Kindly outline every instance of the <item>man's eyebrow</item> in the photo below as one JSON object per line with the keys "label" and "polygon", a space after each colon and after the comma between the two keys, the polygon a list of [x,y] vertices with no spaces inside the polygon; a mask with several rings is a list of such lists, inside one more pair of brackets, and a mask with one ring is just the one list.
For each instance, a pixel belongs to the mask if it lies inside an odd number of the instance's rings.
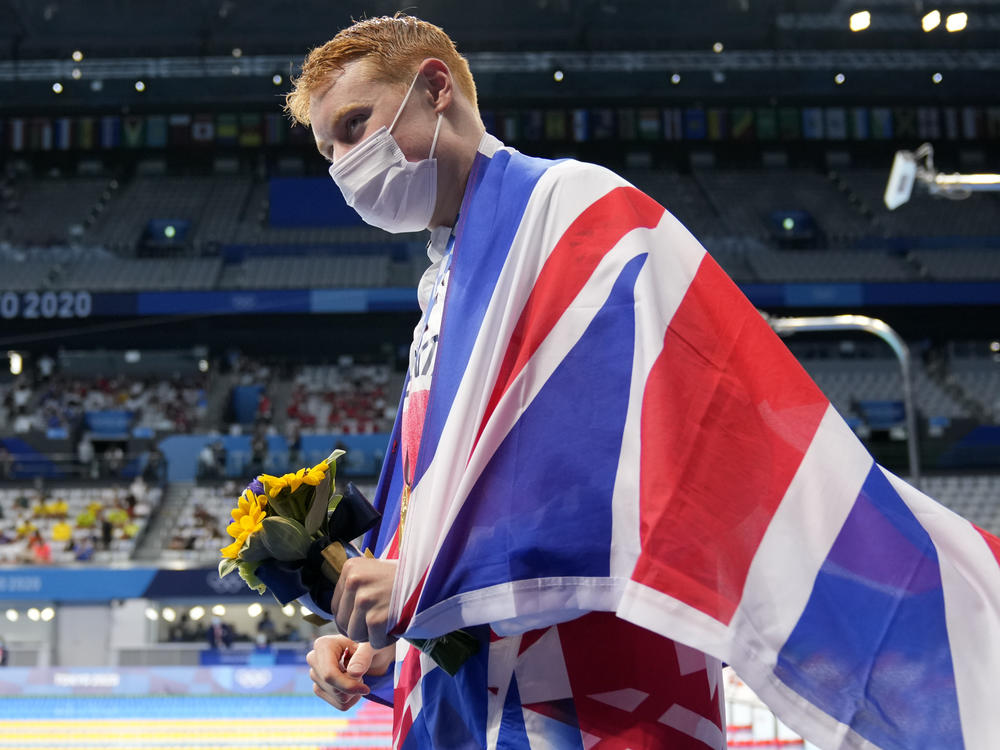
{"label": "man's eyebrow", "polygon": [[[342,119],[353,111],[366,105],[362,102],[356,101],[343,106],[338,109],[330,119],[331,126],[331,130],[335,130]],[[334,144],[321,141],[318,145],[319,152],[329,161],[333,161],[332,156],[327,153],[332,150]]]}

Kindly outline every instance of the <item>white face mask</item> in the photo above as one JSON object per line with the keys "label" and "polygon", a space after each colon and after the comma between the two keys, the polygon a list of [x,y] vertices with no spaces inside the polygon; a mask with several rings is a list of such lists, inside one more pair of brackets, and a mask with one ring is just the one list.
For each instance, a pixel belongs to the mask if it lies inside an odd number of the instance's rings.
{"label": "white face mask", "polygon": [[407,161],[391,132],[403,111],[418,78],[419,74],[414,79],[389,128],[384,126],[353,148],[329,168],[330,175],[341,191],[348,205],[354,208],[366,223],[392,233],[415,232],[428,228],[436,203],[437,179],[437,163],[433,156],[440,129],[442,114],[439,114],[428,158],[417,162]]}

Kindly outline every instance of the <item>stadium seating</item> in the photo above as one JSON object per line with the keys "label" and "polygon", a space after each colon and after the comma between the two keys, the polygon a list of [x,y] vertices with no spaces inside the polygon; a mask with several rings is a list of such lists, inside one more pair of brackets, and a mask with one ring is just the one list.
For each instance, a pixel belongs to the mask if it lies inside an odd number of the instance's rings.
{"label": "stadium seating", "polygon": [[[127,561],[131,556],[149,518],[159,505],[162,490],[137,481],[128,487],[112,486],[61,487],[43,492],[8,487],[0,488],[0,506],[3,510],[3,517],[0,521],[0,563],[62,564],[76,562],[116,563]],[[33,550],[32,538],[36,532],[49,548],[45,553]]]}

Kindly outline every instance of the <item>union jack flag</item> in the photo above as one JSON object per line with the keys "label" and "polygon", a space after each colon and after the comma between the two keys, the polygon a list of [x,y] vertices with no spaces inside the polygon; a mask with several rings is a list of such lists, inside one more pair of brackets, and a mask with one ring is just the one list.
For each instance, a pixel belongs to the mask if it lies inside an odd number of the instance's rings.
{"label": "union jack flag", "polygon": [[[989,683],[1000,670],[1000,542],[879,467],[760,315],[690,233],[666,209],[606,169],[573,161],[540,161],[498,146],[480,153],[473,167],[456,234],[435,369],[415,468],[391,609],[393,632],[421,638],[488,624],[492,636],[519,636],[602,611],[731,664],[786,724],[823,748],[980,748],[994,746],[1000,725]],[[375,499],[387,519],[369,542],[379,552],[392,544],[402,486],[397,427]]]}

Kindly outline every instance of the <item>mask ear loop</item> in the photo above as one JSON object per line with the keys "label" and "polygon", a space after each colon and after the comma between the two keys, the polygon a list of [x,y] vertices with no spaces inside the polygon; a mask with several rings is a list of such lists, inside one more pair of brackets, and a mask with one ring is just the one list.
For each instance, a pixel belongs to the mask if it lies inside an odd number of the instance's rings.
{"label": "mask ear loop", "polygon": [[419,72],[415,76],[390,126],[388,130],[390,135],[403,111],[419,77]]}
{"label": "mask ear loop", "polygon": [[436,146],[443,117],[443,113],[439,113],[438,116],[433,138],[428,159],[432,159],[433,157]]}

